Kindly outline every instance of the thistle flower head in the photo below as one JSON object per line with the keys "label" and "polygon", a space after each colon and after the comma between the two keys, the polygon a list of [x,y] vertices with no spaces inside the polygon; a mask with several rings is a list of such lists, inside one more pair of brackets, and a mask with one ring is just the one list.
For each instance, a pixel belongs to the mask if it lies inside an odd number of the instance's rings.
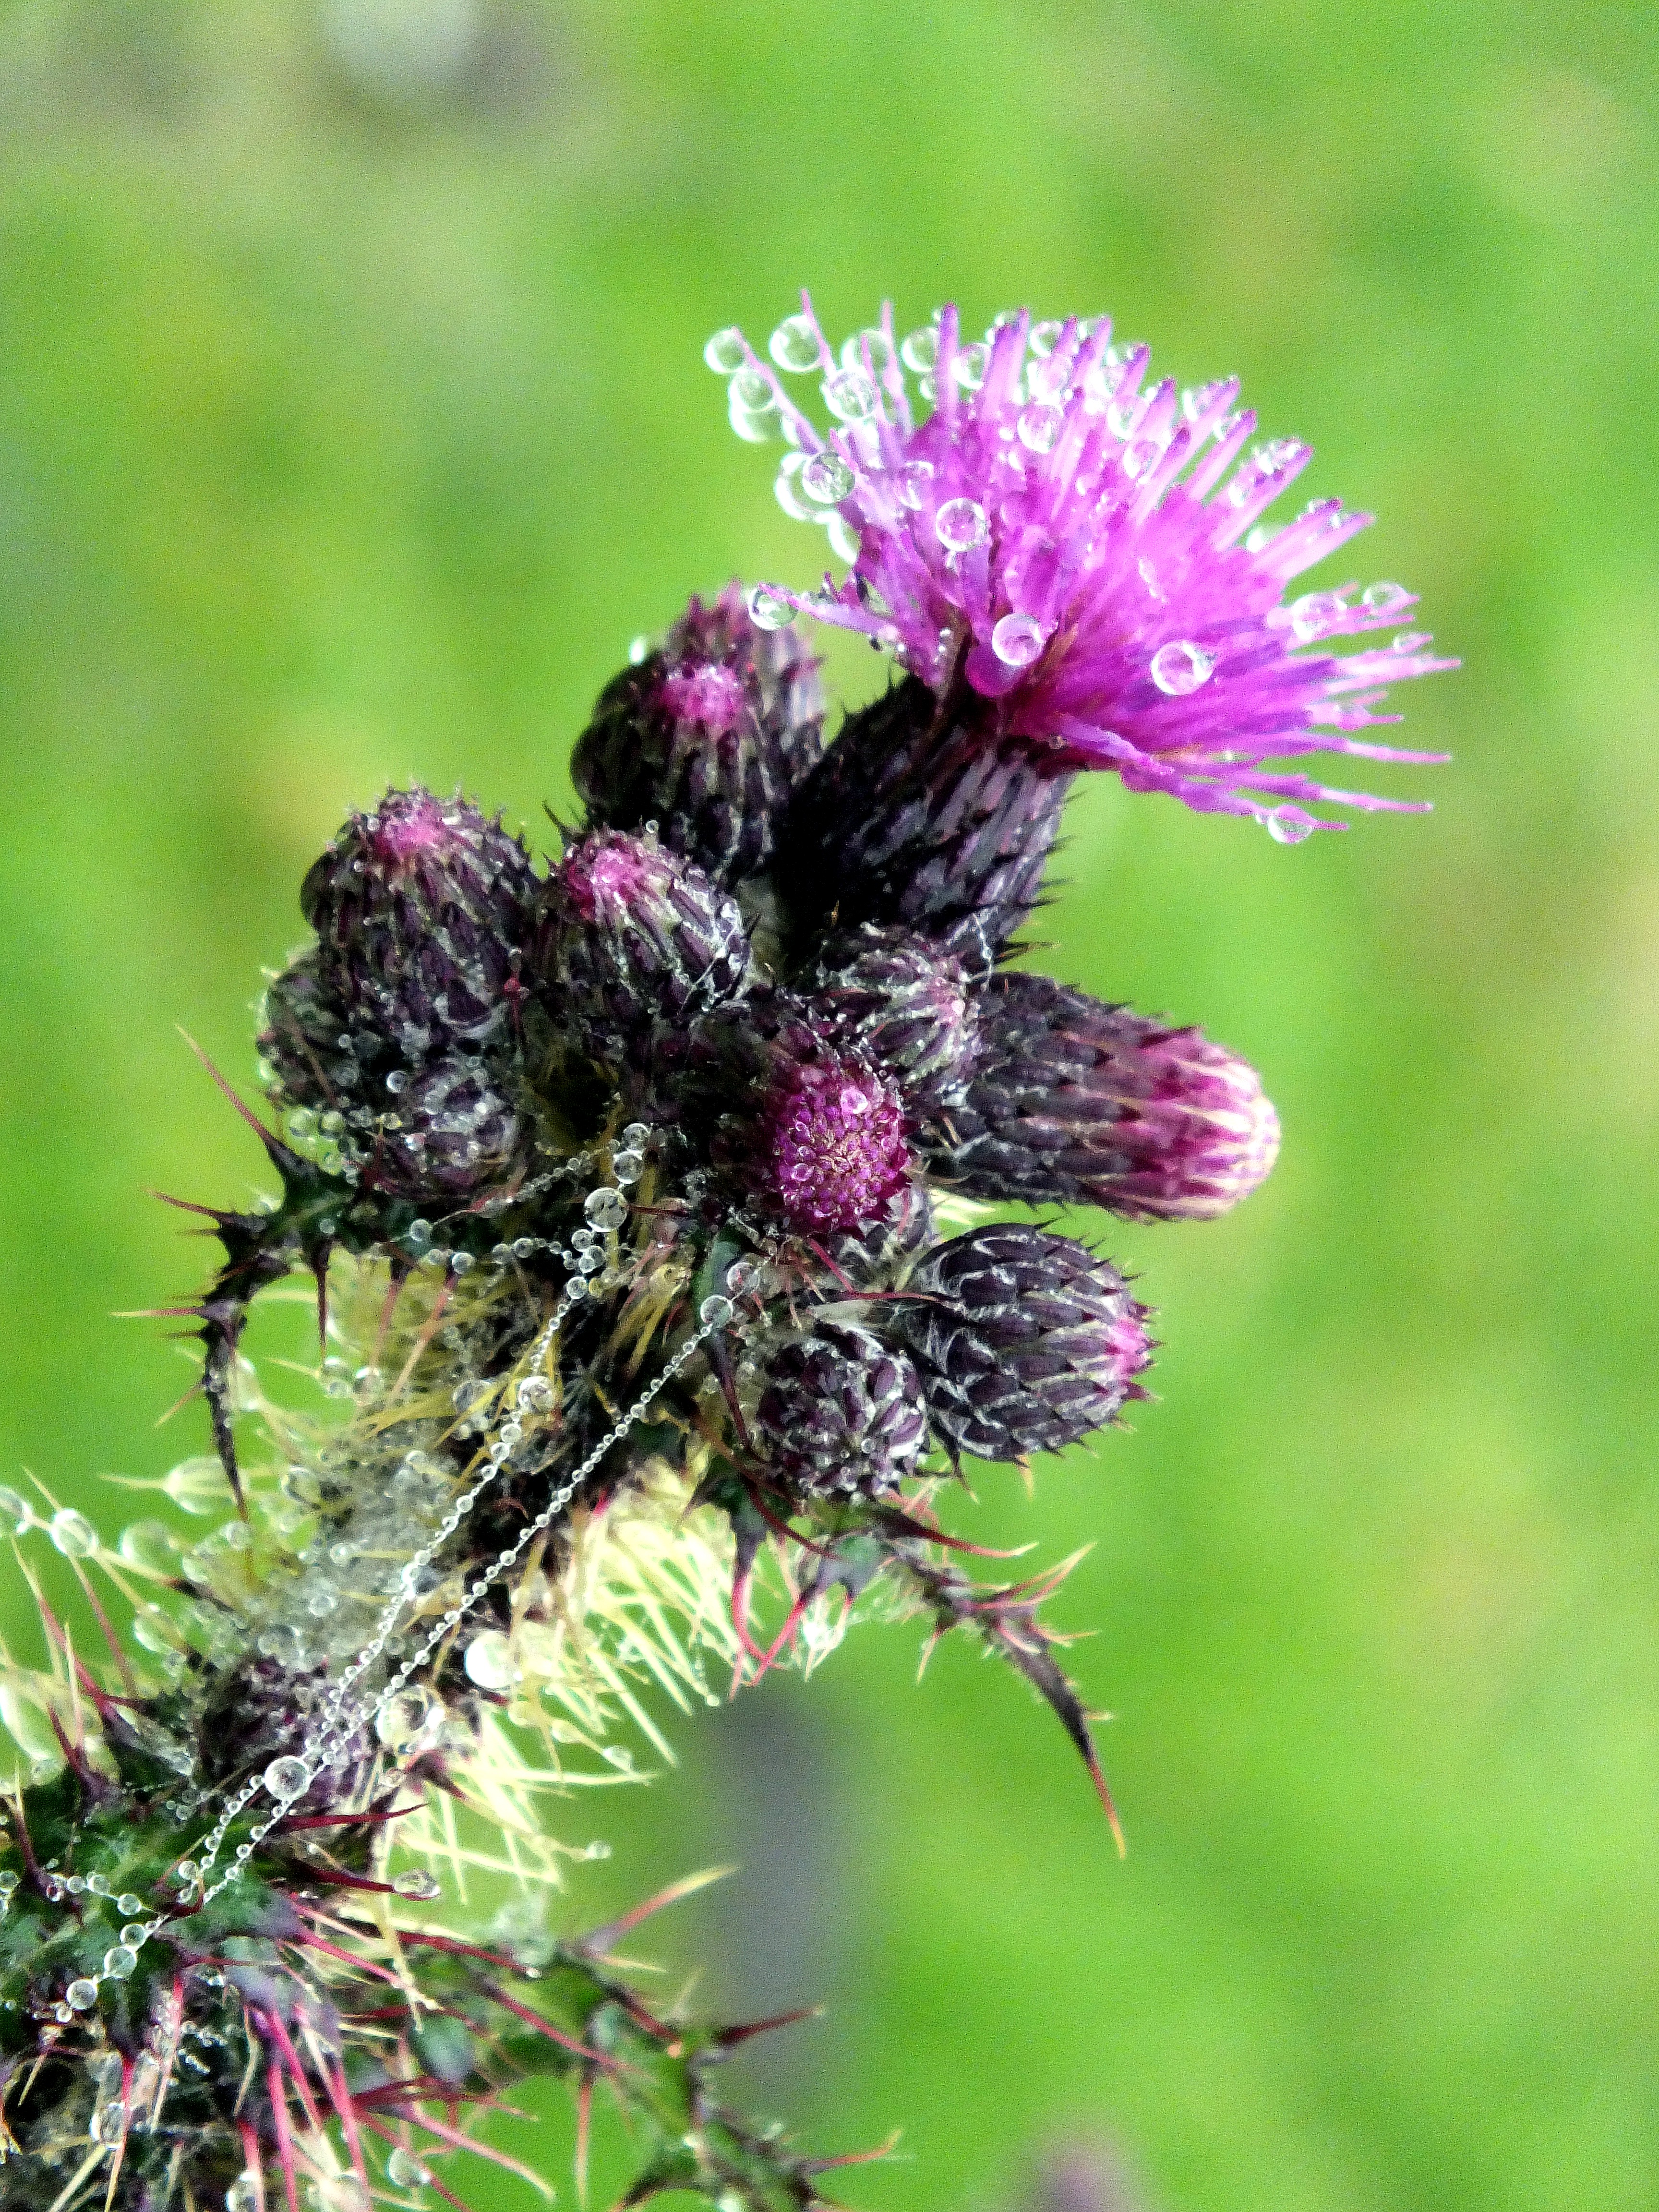
{"label": "thistle flower head", "polygon": [[502,1024],[537,885],[528,856],[520,841],[459,794],[446,801],[419,787],[387,792],[374,808],[352,815],[307,876],[301,894],[301,909],[318,933],[317,974],[321,989],[378,1042],[395,1048],[413,1065],[447,1043],[484,1040]]}
{"label": "thistle flower head", "polygon": [[1259,1186],[1275,1164],[1280,1139],[1278,1117],[1256,1073],[1243,1059],[1193,1029],[1148,1019],[1042,976],[1012,972],[988,985],[980,1005],[981,1061],[950,1109],[947,1135],[934,1148],[935,1165],[965,1194],[982,1199],[1089,1202],[1133,1218],[1203,1219],[1224,1214]]}
{"label": "thistle flower head", "polygon": [[741,586],[732,583],[707,606],[696,596],[656,652],[644,651],[606,687],[573,755],[573,776],[593,824],[635,832],[654,822],[664,845],[696,863],[718,882],[732,883],[765,866],[772,854],[775,816],[786,794],[819,757],[823,710],[816,661],[793,629],[762,629],[750,618]]}
{"label": "thistle flower head", "polygon": [[1152,1358],[1146,1310],[1133,1299],[1118,1270],[1073,1239],[1018,1224],[991,1227],[958,1237],[931,1252],[909,1279],[913,1300],[896,1309],[907,1347],[917,1364],[934,1428],[951,1448],[982,1458],[1009,1459],[1031,1451],[1059,1449],[1114,1419],[1126,1399],[1146,1395],[1136,1379]]}
{"label": "thistle flower head", "polygon": [[825,1322],[810,1336],[785,1345],[770,1364],[757,1416],[761,1438],[774,1468],[792,1488],[824,1494],[884,1492],[915,1474],[927,1440],[927,1416],[915,1367],[908,1358],[864,1328]]}
{"label": "thistle flower head", "polygon": [[[1260,520],[1312,458],[1294,438],[1249,447],[1256,423],[1231,378],[1181,392],[1169,378],[1149,386],[1147,348],[1113,345],[1107,320],[1036,323],[1024,313],[999,319],[983,341],[963,342],[954,307],[896,343],[890,311],[833,354],[807,302],[772,335],[771,359],[789,373],[816,374],[836,427],[821,434],[735,330],[717,334],[705,357],[730,375],[734,427],[749,437],[781,428],[792,445],[776,487],[787,512],[830,522],[832,544],[852,564],[844,582],[811,597],[763,586],[752,601],[758,619],[783,621],[793,607],[870,635],[942,694],[959,679],[995,709],[993,727],[1085,765],[1114,769],[1130,789],[1167,792],[1195,809],[1254,817],[1286,842],[1327,826],[1292,801],[1335,801],[1364,809],[1421,811],[1421,804],[1339,790],[1285,765],[1326,751],[1393,761],[1435,760],[1365,740],[1389,682],[1455,665],[1429,654],[1427,636],[1404,630],[1386,645],[1336,655],[1329,642],[1394,627],[1416,603],[1399,585],[1344,586],[1285,599],[1291,581],[1343,546],[1372,519],[1327,498],[1276,531]],[[907,368],[933,411],[918,423],[910,410]]]}
{"label": "thistle flower head", "polygon": [[775,1075],[760,1114],[750,1171],[755,1188],[796,1230],[806,1234],[853,1229],[875,1219],[904,1184],[910,1168],[901,1100],[893,1088],[861,1060],[827,1054],[805,1060],[785,1059]]}

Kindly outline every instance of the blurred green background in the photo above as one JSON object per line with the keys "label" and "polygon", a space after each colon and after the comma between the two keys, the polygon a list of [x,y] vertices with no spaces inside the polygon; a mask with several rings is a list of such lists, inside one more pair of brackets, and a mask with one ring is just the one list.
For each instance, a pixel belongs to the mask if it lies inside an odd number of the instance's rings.
{"label": "blurred green background", "polygon": [[[893,295],[904,328],[949,296],[978,325],[1007,305],[1111,313],[1182,381],[1237,369],[1267,428],[1316,444],[1310,489],[1378,512],[1353,574],[1404,579],[1465,672],[1407,688],[1408,742],[1455,750],[1453,769],[1377,773],[1438,808],[1293,848],[1097,779],[1076,798],[1049,963],[1100,993],[1200,1021],[1263,1067],[1287,1132],[1278,1174],[1238,1216],[1206,1229],[1113,1231],[1162,1313],[1161,1401],[1097,1450],[991,1483],[959,1523],[986,1541],[1095,1547],[1063,1597],[1131,1838],[1121,1865],[1060,1734],[1012,1678],[947,1648],[915,1689],[914,1631],[867,1628],[806,1688],[791,1679],[683,1731],[684,1765],[657,1789],[576,1808],[618,1844],[568,1907],[594,1913],[711,1857],[745,1869],[656,1939],[713,2004],[831,2008],[756,2054],[733,2090],[787,2111],[821,2151],[905,2133],[899,2160],[845,2177],[848,2200],[872,2208],[996,2207],[1046,2143],[1115,2136],[1163,2212],[1538,2212],[1659,2206],[1659,1556],[1653,1380],[1659,951],[1659,256],[1655,20],[1643,7],[1310,0],[908,4],[374,0],[180,5],[33,0],[0,13],[0,727],[3,732],[5,1461],[118,1524],[100,1473],[155,1474],[204,1444],[200,1408],[151,1426],[189,1377],[156,1325],[109,1317],[194,1285],[206,1257],[145,1188],[236,1203],[261,1161],[177,1035],[181,1024],[246,1087],[258,972],[297,940],[299,877],[347,807],[394,777],[462,782],[521,819],[569,804],[568,744],[631,638],[735,572],[810,580],[817,542],[773,504],[768,457],[732,441],[701,343],[732,319],[762,337],[807,282],[836,333]],[[554,2117],[514,2145],[559,2169],[568,2126]],[[9,1571],[5,1632],[32,1650],[30,1607]],[[510,2201],[488,2172],[457,2184],[483,2208]]]}

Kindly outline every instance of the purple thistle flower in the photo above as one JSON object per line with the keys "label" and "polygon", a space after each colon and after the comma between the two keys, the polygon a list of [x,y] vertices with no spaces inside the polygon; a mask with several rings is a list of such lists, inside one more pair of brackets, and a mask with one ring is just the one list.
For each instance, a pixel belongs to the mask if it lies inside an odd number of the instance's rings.
{"label": "purple thistle flower", "polygon": [[[821,434],[735,329],[709,341],[708,364],[730,376],[733,426],[751,439],[781,429],[791,444],[776,489],[787,512],[825,522],[851,573],[814,595],[763,586],[750,599],[757,621],[781,624],[793,608],[869,635],[942,695],[958,678],[992,707],[994,732],[1059,750],[1073,766],[1115,769],[1129,789],[1167,792],[1195,809],[1252,817],[1286,843],[1333,823],[1287,800],[1334,801],[1366,810],[1425,811],[1426,804],[1337,789],[1282,764],[1330,751],[1397,763],[1443,758],[1374,744],[1361,733],[1399,717],[1376,713],[1389,682],[1457,665],[1429,653],[1427,635],[1404,630],[1387,645],[1337,655],[1328,642],[1393,627],[1416,603],[1400,585],[1343,586],[1284,600],[1289,583],[1343,546],[1373,518],[1323,499],[1276,532],[1259,520],[1312,458],[1300,441],[1281,438],[1245,451],[1255,425],[1231,378],[1181,392],[1168,378],[1146,390],[1147,348],[1112,346],[1108,320],[1036,323],[1024,312],[999,321],[982,343],[963,343],[955,307],[896,344],[890,311],[833,355],[805,295],[803,309],[772,334],[772,359],[793,374],[817,374],[836,428]],[[933,412],[918,424],[911,413],[904,369],[913,370]]]}

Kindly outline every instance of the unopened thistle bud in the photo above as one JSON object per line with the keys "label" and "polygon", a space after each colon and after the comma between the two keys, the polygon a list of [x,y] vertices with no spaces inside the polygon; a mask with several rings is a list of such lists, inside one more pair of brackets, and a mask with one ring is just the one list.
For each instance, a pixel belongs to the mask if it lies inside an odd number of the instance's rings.
{"label": "unopened thistle bud", "polygon": [[811,1336],[787,1345],[772,1361],[757,1416],[762,1445],[776,1474],[793,1490],[823,1494],[884,1492],[914,1474],[927,1442],[927,1416],[917,1370],[909,1358],[862,1328],[825,1324]]}
{"label": "unopened thistle bud", "polygon": [[909,1176],[911,1164],[899,1096],[866,1061],[829,1054],[809,1060],[781,1059],[746,1147],[746,1176],[756,1196],[803,1236],[854,1229],[881,1218]]}
{"label": "unopened thistle bud", "polygon": [[969,692],[940,698],[913,677],[848,720],[841,736],[797,793],[780,836],[775,878],[800,929],[811,932],[833,911],[842,924],[901,925],[940,938],[969,925],[988,957],[1019,928],[1035,902],[1075,763],[1020,740],[1001,738],[990,712]]}
{"label": "unopened thistle bud", "polygon": [[1207,1218],[1224,1212],[1257,1187],[1275,1163],[1279,1135],[1278,1119],[1255,1071],[1245,1060],[1189,1028],[1148,1020],[1041,976],[1015,972],[996,978],[980,1000],[981,1063],[940,1123],[951,1134],[933,1156],[937,1169],[966,1194],[987,1199],[1093,1203],[1133,1218]]}
{"label": "unopened thistle bud", "polygon": [[973,1064],[976,1018],[962,961],[949,951],[903,930],[866,928],[838,934],[824,947],[818,962],[811,1006],[831,1020],[836,1036],[867,1055],[899,1089],[912,1115],[936,1108],[957,1094]]}
{"label": "unopened thistle bud", "polygon": [[428,1064],[395,1099],[398,1113],[386,1117],[367,1163],[371,1179],[389,1190],[411,1195],[426,1189],[461,1195],[501,1179],[524,1141],[525,1127],[513,1101],[480,1061],[452,1054]]}
{"label": "unopened thistle bud", "polygon": [[895,1309],[903,1342],[917,1364],[934,1430],[951,1449],[991,1461],[1060,1449],[1112,1420],[1127,1398],[1146,1395],[1134,1380],[1151,1361],[1146,1310],[1133,1299],[1118,1270],[1074,1240],[1032,1227],[1005,1224],[971,1232],[939,1248],[915,1270],[906,1288],[911,1295]]}
{"label": "unopened thistle bud", "polygon": [[355,1024],[368,1024],[412,1066],[454,1042],[480,1042],[503,1028],[538,885],[526,849],[501,824],[459,796],[444,801],[419,787],[387,793],[373,811],[352,816],[307,875],[301,891],[301,908],[318,933],[318,975]]}
{"label": "unopened thistle bud", "polygon": [[750,950],[737,902],[696,866],[647,838],[602,830],[575,845],[544,888],[534,961],[553,1021],[577,1052],[608,1062],[640,1054],[655,1031],[678,1029],[741,991],[750,969]]}
{"label": "unopened thistle bud", "polygon": [[571,771],[593,825],[635,832],[654,820],[663,843],[723,884],[732,884],[767,866],[773,853],[775,823],[789,792],[811,769],[820,756],[823,706],[815,660],[793,628],[763,631],[749,618],[741,586],[732,584],[708,607],[695,597],[659,649],[620,673],[599,696],[592,720],[575,746]]}

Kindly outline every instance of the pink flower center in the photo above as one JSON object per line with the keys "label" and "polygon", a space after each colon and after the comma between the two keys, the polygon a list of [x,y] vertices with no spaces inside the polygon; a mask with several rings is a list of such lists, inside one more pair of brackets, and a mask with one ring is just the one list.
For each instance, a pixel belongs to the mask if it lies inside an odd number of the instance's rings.
{"label": "pink flower center", "polygon": [[764,1113],[762,1175],[770,1194],[793,1226],[805,1232],[846,1230],[873,1218],[903,1183],[909,1160],[898,1100],[886,1085],[861,1068],[839,1060],[794,1068],[773,1091]]}

